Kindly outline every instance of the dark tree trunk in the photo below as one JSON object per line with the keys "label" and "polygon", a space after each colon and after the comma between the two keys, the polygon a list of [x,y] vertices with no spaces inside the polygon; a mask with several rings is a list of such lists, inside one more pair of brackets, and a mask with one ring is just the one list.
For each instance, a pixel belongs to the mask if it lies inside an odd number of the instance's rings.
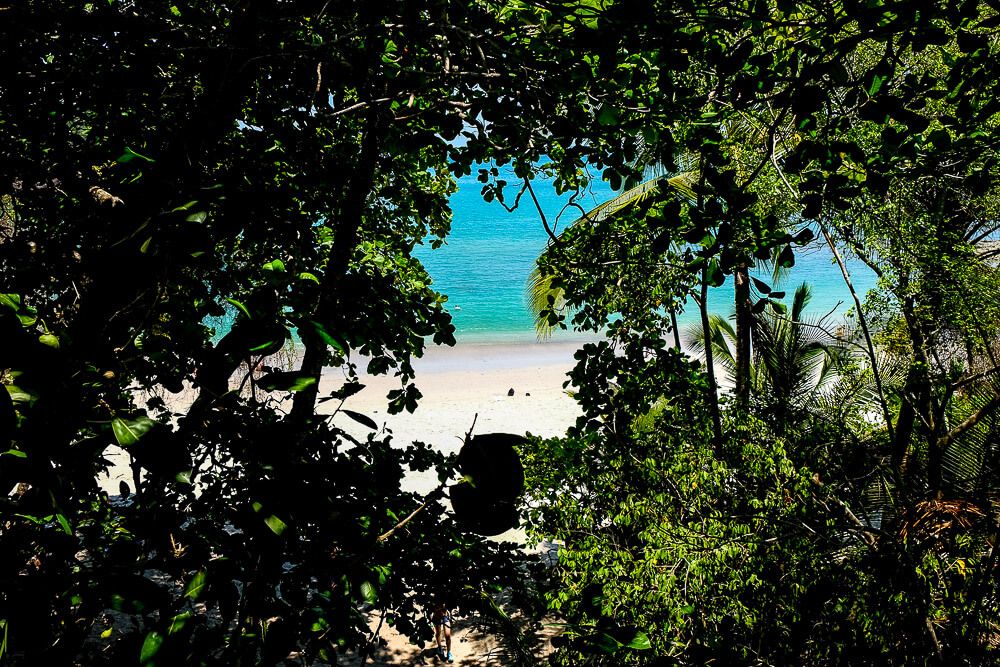
{"label": "dark tree trunk", "polygon": [[[335,221],[334,245],[323,281],[323,292],[313,318],[327,328],[338,320],[346,297],[343,279],[349,271],[350,260],[357,244],[368,198],[372,190],[378,170],[378,158],[387,124],[377,105],[368,106],[363,125],[358,159],[350,177],[344,200]],[[315,382],[305,389],[295,394],[289,417],[294,421],[306,421],[314,416],[322,371],[328,358],[327,344],[317,333],[308,330],[301,338],[305,349],[300,370],[301,374],[314,378]],[[359,17],[368,24],[368,45],[365,56],[372,71],[376,71],[378,54],[374,31],[373,5],[363,5],[359,11]],[[368,80],[362,87],[372,99],[380,97],[384,90],[375,89]]]}
{"label": "dark tree trunk", "polygon": [[751,300],[749,270],[747,265],[738,265],[734,271],[736,328],[735,371],[735,394],[738,404],[742,407],[746,407],[749,401],[750,385],[751,344],[753,324],[752,304]]}
{"label": "dark tree trunk", "polygon": [[674,346],[679,352],[681,349],[681,343],[679,331],[676,311],[672,309],[669,312],[674,341]]}
{"label": "dark tree trunk", "polygon": [[[902,305],[902,313],[908,329],[912,351],[912,359],[904,386],[900,410],[896,428],[892,462],[897,475],[902,475],[911,439],[915,431],[920,430],[927,439],[929,448],[933,449],[936,445],[936,427],[928,377],[929,369],[924,335],[919,322],[914,319],[914,305],[911,299],[906,299]],[[929,456],[927,474],[930,480],[940,482],[940,457]]]}
{"label": "dark tree trunk", "polygon": [[[357,166],[337,221],[333,248],[324,281],[324,293],[317,308],[315,319],[328,327],[339,318],[343,298],[348,296],[343,293],[343,279],[349,271],[350,259],[356,247],[368,197],[373,187],[377,171],[378,155],[384,129],[379,113],[373,109],[367,118]],[[312,385],[294,395],[290,417],[294,421],[303,421],[313,417],[318,394],[320,377],[328,356],[327,344],[319,335],[307,330],[300,336],[305,349],[300,369],[301,373],[316,380]]]}
{"label": "dark tree trunk", "polygon": [[708,379],[708,402],[713,425],[713,432],[716,449],[720,446],[723,438],[714,363],[714,357],[712,349],[712,340],[707,301],[708,295],[708,283],[707,268],[702,270],[701,293],[698,303],[701,317],[701,322],[705,339],[705,351],[706,371]]}

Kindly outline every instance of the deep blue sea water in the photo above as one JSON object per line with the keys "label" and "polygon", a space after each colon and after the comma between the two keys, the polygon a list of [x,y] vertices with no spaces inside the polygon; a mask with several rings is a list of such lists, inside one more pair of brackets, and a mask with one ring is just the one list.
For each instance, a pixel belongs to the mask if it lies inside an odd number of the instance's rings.
{"label": "deep blue sea water", "polygon": [[[474,168],[472,175],[460,178],[458,190],[451,199],[454,215],[451,233],[445,245],[434,251],[428,246],[419,247],[416,254],[426,266],[437,290],[448,296],[447,308],[452,314],[459,342],[534,341],[533,318],[527,307],[524,292],[527,279],[534,266],[534,261],[546,246],[548,236],[528,195],[523,195],[519,208],[509,214],[500,204],[484,202]],[[832,310],[842,315],[853,303],[839,270],[825,246],[815,243],[796,251],[796,264],[780,287],[787,290],[789,304],[794,287],[805,280],[813,286],[813,298],[808,312],[819,317]],[[534,190],[551,225],[555,222],[568,201],[568,196],[559,197],[549,182],[535,181]],[[728,315],[732,310],[733,292],[731,276],[724,285],[710,291],[710,307],[717,312]],[[861,296],[874,285],[874,276],[859,262],[849,265],[855,287]],[[612,197],[613,193],[606,182],[596,181],[587,197],[579,203],[588,209]],[[559,230],[580,216],[577,209],[569,208],[558,219]],[[697,319],[697,311],[693,304],[680,318],[681,327]],[[568,332],[556,332],[554,340],[567,340],[574,335]],[[759,276],[770,284],[770,276]]]}

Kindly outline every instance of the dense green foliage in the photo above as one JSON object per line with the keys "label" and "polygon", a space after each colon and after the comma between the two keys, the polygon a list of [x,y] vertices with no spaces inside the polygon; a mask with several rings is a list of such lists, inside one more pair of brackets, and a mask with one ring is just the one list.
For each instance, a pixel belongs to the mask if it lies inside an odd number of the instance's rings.
{"label": "dense green foliage", "polygon": [[[571,380],[586,414],[567,438],[542,442],[528,452],[532,531],[561,541],[561,558],[548,594],[551,608],[569,622],[567,640],[554,659],[564,664],[620,662],[639,664],[985,664],[996,660],[998,496],[996,272],[998,104],[990,91],[999,77],[996,9],[988,3],[777,3],[717,3],[710,8],[653,2],[645,24],[622,29],[620,60],[643,60],[658,71],[658,91],[671,90],[670,101],[650,109],[646,123],[671,128],[670,136],[644,136],[661,166],[693,172],[693,197],[664,187],[629,198],[611,214],[586,215],[551,245],[539,262],[538,284],[559,294],[540,314],[551,325],[565,318],[581,330],[606,331],[607,342],[582,350]],[[804,319],[799,294],[789,309],[772,285],[747,278],[746,268],[763,261],[793,271],[797,244],[825,244],[851,280],[845,257],[877,273],[879,285],[842,326]],[[702,372],[682,363],[666,348],[675,346],[669,313],[684,304],[701,309]],[[736,281],[736,326],[705,311],[706,291],[729,280]],[[716,366],[732,377],[733,393],[719,396]]]}
{"label": "dense green foliage", "polygon": [[[472,589],[461,605],[470,605],[514,576],[514,554],[461,529],[444,510],[443,487],[402,531],[389,532],[425,500],[399,488],[405,471],[437,469],[443,483],[456,480],[455,462],[418,443],[402,448],[379,429],[360,442],[343,431],[344,417],[375,427],[370,417],[339,409],[359,389],[357,366],[399,377],[399,387],[387,396],[388,411],[415,410],[419,396],[410,362],[428,342],[453,344],[453,327],[412,248],[423,239],[435,244],[448,232],[454,177],[484,158],[533,165],[554,129],[549,110],[558,107],[565,127],[586,126],[585,93],[576,86],[552,88],[546,72],[568,72],[555,41],[525,30],[515,8],[447,1],[431,3],[24,3],[1,9],[0,150],[4,233],[0,238],[0,398],[0,656],[17,664],[275,664],[294,654],[330,661],[350,647],[365,649],[370,637],[364,609],[420,642],[431,632],[420,607],[447,572],[453,590]],[[109,466],[109,446],[122,448],[134,474],[115,498],[102,491],[95,480]],[[288,370],[274,360],[295,331],[305,351],[299,367]],[[585,149],[564,152],[567,180],[573,180]],[[319,383],[324,365],[342,367],[344,382]],[[585,152],[604,150],[597,132]],[[232,327],[213,328],[228,315]]]}
{"label": "dense green foliage", "polygon": [[[430,2],[64,3],[38,0],[0,9],[0,523],[0,659],[16,664],[279,664],[292,657],[328,662],[371,645],[369,617],[393,624],[417,643],[430,635],[419,606],[447,575],[466,608],[525,576],[515,549],[479,538],[511,519],[520,471],[503,443],[502,465],[449,459],[418,442],[400,446],[368,416],[344,409],[360,386],[358,368],[400,379],[386,399],[390,412],[419,409],[412,361],[428,343],[453,344],[453,326],[412,249],[447,236],[454,177],[482,167],[483,197],[510,206],[531,204],[540,171],[561,191],[579,195],[597,173],[617,188],[635,186],[652,164],[665,176],[555,237],[539,268],[539,280],[559,298],[542,304],[544,320],[604,334],[580,350],[570,379],[584,414],[566,437],[524,446],[530,533],[561,541],[559,565],[542,581],[550,609],[567,628],[552,659],[559,664],[845,664],[986,664],[997,650],[998,367],[996,270],[1000,17],[992,2],[596,0],[437,0]],[[796,308],[747,272],[761,261],[793,269],[797,248],[819,240],[877,272],[880,286],[822,348],[808,346]],[[689,302],[701,307],[703,340],[717,339],[704,295],[730,279],[736,283],[732,400],[719,390],[711,344],[702,364],[681,353],[671,315]],[[96,482],[115,448],[123,450],[134,476],[111,498]],[[442,486],[425,498],[400,489],[406,471],[436,469]],[[811,382],[809,357],[839,349],[825,382]],[[295,332],[303,354],[289,370],[275,360]],[[375,428],[363,441],[343,430],[344,418]],[[463,520],[456,523],[442,498],[453,491]],[[330,365],[344,370],[335,387],[319,380]],[[478,471],[502,469],[508,482],[492,483]]]}

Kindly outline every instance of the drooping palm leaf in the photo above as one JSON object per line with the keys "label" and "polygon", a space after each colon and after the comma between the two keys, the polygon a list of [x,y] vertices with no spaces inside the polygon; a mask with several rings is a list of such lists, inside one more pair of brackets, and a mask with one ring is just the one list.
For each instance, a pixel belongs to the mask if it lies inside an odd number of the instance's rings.
{"label": "drooping palm leaf", "polygon": [[[662,174],[656,175],[586,212],[562,230],[557,238],[564,239],[567,231],[581,224],[598,223],[625,212],[641,204],[651,197],[664,192],[669,192],[678,197],[690,201],[694,200],[696,196],[693,189],[696,178],[694,172],[684,172],[677,174]],[[556,325],[551,315],[565,310],[565,291],[550,267],[543,271],[539,266],[545,266],[555,247],[551,241],[528,278],[525,289],[527,305],[535,315],[535,328],[539,338],[548,338],[553,332]]]}
{"label": "drooping palm leaf", "polygon": [[[726,319],[717,314],[711,314],[709,318],[709,330],[713,361],[724,370],[728,384],[734,384],[736,364],[735,357],[735,346],[736,336],[734,328]],[[687,347],[697,356],[703,360],[707,358],[705,354],[706,344],[705,333],[700,324],[692,323],[686,327],[683,338]]]}

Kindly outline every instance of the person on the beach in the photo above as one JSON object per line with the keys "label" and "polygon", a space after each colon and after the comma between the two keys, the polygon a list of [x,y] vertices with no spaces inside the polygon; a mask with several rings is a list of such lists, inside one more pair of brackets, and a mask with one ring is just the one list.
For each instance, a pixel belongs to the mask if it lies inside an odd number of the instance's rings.
{"label": "person on the beach", "polygon": [[[442,599],[439,599],[434,602],[432,609],[431,617],[435,630],[435,638],[438,654],[441,658],[446,660],[450,663],[455,662],[451,650],[451,626],[452,620],[450,611]],[[446,649],[442,649],[442,638],[444,639]]]}

